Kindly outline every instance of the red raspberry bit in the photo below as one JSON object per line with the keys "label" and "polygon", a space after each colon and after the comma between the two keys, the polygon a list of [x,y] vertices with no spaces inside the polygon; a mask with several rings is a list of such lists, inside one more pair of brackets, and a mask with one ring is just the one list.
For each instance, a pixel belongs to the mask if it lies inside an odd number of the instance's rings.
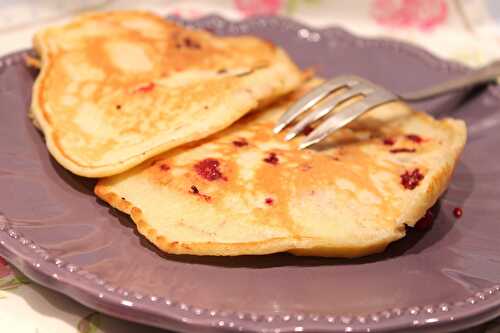
{"label": "red raspberry bit", "polygon": [[391,138],[386,138],[383,140],[383,144],[386,145],[393,145],[395,144],[395,140]]}
{"label": "red raspberry bit", "polygon": [[239,139],[232,141],[233,145],[237,147],[241,147],[246,146],[248,145],[248,141],[247,143],[246,139],[242,138],[240,139]]}
{"label": "red raspberry bit", "polygon": [[224,177],[219,169],[220,163],[218,160],[212,158],[208,158],[201,161],[194,165],[195,171],[203,178],[207,180],[212,181],[219,179],[228,180]]}
{"label": "red raspberry bit", "polygon": [[458,207],[457,207],[453,209],[453,214],[456,218],[460,218],[463,214],[463,212],[462,208]]}
{"label": "red raspberry bit", "polygon": [[401,182],[401,183],[405,189],[407,189],[412,190],[418,186],[420,182],[424,177],[424,175],[420,173],[419,169],[417,168],[410,172],[411,171],[406,171],[401,176],[400,174]]}
{"label": "red raspberry bit", "polygon": [[271,152],[268,157],[264,158],[263,161],[270,164],[274,165],[278,164],[279,160],[276,154],[277,153]]}
{"label": "red raspberry bit", "polygon": [[398,149],[394,149],[390,150],[390,153],[412,153],[416,152],[416,149],[412,148],[413,149],[407,148],[396,148]]}
{"label": "red raspberry bit", "polygon": [[207,201],[208,203],[211,199],[211,197],[207,195],[201,193],[198,188],[194,185],[192,185],[190,189],[190,193],[197,195],[201,197]]}
{"label": "red raspberry bit", "polygon": [[273,206],[274,200],[271,198],[269,197],[265,199],[265,202],[266,204],[271,206],[272,204]]}
{"label": "red raspberry bit", "polygon": [[152,91],[155,87],[155,83],[154,82],[150,82],[150,83],[141,86],[136,89],[136,92],[139,92],[144,93]]}
{"label": "red raspberry bit", "polygon": [[420,136],[413,134],[408,134],[410,135],[406,135],[406,138],[416,143],[420,144],[423,140]]}
{"label": "red raspberry bit", "polygon": [[418,230],[420,231],[424,231],[429,229],[432,227],[434,219],[434,216],[430,209],[428,210],[427,210],[424,216],[419,220],[417,222],[414,227]]}
{"label": "red raspberry bit", "polygon": [[309,125],[306,125],[303,130],[304,135],[308,135],[315,129]]}
{"label": "red raspberry bit", "polygon": [[164,163],[160,165],[160,169],[163,171],[167,171],[170,170],[170,166],[167,164]]}

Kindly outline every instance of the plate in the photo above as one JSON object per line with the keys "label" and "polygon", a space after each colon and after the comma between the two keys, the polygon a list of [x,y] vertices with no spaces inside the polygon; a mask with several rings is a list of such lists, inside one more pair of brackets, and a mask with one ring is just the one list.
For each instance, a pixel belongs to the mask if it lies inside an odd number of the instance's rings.
{"label": "plate", "polygon": [[[40,133],[34,129],[27,116],[35,71],[24,66],[23,57],[30,50],[8,55],[0,60],[0,222],[0,254],[36,282],[61,292],[96,310],[121,318],[182,332],[248,331],[253,332],[324,332],[404,330],[444,332],[472,326],[500,315],[500,156],[497,151],[500,140],[500,92],[498,87],[458,93],[415,106],[439,117],[450,115],[466,120],[469,132],[468,143],[448,190],[434,209],[437,217],[431,230],[424,232],[411,231],[407,237],[391,245],[384,253],[355,260],[295,257],[287,254],[227,258],[166,255],[160,252],[140,235],[128,217],[110,208],[91,193],[95,181],[75,176],[62,168],[49,156]],[[338,28],[314,29],[283,18],[258,18],[232,23],[214,15],[183,24],[206,28],[220,34],[254,34],[282,45],[302,67],[311,67],[326,77],[346,73],[360,75],[398,92],[424,87],[464,73],[469,69],[441,60],[420,49],[394,41],[361,39]],[[455,207],[463,208],[463,216],[458,220],[452,212]]]}

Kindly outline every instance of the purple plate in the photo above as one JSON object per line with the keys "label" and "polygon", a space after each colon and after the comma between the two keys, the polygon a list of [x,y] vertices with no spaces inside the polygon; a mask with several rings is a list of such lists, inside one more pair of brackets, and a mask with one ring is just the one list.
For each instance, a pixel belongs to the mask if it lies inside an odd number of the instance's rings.
{"label": "purple plate", "polygon": [[[495,87],[447,96],[416,106],[439,117],[449,115],[463,119],[467,122],[469,133],[468,143],[448,190],[435,208],[436,219],[433,228],[427,232],[410,231],[407,237],[393,244],[382,254],[355,260],[344,260],[296,257],[285,254],[228,258],[165,255],[138,234],[128,217],[111,209],[92,195],[94,181],[72,175],[50,158],[40,134],[32,125],[27,116],[35,73],[24,65],[22,58],[26,50],[0,59],[0,221],[0,254],[36,282],[61,292],[88,306],[113,316],[182,332],[217,332],[221,331],[284,332],[318,331],[323,332],[404,330],[444,332],[472,326],[500,315],[500,154],[500,90]],[[183,23],[209,29],[221,34],[252,34],[264,37],[284,47],[302,67],[312,66],[324,77],[347,73],[364,76],[397,92],[418,88],[447,79],[467,71],[465,67],[441,60],[420,49],[394,41],[361,39],[337,28],[313,29],[283,18],[256,18],[241,22],[230,22],[218,17],[207,17],[197,21]],[[463,218],[455,218],[452,212],[455,207],[463,207]]]}

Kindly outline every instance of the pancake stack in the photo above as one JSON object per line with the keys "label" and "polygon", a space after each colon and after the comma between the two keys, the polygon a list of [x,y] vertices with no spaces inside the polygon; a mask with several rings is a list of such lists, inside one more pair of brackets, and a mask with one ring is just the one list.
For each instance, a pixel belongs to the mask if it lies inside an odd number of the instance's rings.
{"label": "pancake stack", "polygon": [[177,254],[228,256],[288,252],[298,255],[356,257],[383,251],[387,245],[405,235],[405,226],[413,226],[437,200],[446,188],[466,141],[466,129],[463,121],[452,119],[437,120],[397,102],[378,107],[310,149],[298,150],[301,137],[288,142],[271,131],[277,119],[297,99],[322,81],[306,77],[280,48],[253,37],[217,37],[208,32],[184,28],[148,13],[136,12],[115,12],[86,15],[64,26],[43,30],[35,36],[35,46],[41,57],[41,72],[34,87],[32,111],[45,136],[49,151],[61,165],[77,175],[100,178],[95,188],[96,195],[114,207],[130,215],[140,233],[165,252]]}

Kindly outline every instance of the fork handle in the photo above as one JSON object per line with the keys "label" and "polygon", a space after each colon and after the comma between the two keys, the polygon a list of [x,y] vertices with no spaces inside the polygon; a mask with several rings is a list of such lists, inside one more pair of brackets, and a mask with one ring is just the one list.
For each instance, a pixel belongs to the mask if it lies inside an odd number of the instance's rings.
{"label": "fork handle", "polygon": [[471,86],[483,83],[487,83],[496,80],[500,75],[500,62],[497,61],[489,65],[476,70],[471,71],[457,78],[426,88],[413,92],[400,94],[399,97],[408,102],[417,101],[434,97]]}

